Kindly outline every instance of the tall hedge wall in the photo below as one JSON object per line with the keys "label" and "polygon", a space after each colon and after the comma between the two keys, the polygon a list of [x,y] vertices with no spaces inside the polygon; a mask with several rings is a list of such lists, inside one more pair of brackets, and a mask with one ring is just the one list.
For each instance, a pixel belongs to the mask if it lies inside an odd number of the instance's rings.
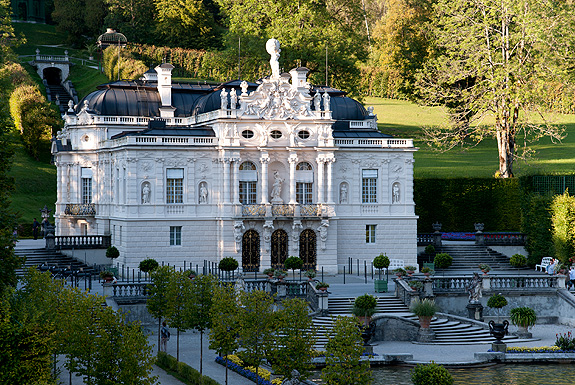
{"label": "tall hedge wall", "polygon": [[438,222],[443,224],[442,231],[474,231],[474,223],[484,223],[486,231],[521,231],[521,189],[518,179],[470,178],[458,178],[456,179],[414,179],[414,199],[416,206],[415,213],[419,216],[418,225],[418,232],[431,232],[433,223]]}

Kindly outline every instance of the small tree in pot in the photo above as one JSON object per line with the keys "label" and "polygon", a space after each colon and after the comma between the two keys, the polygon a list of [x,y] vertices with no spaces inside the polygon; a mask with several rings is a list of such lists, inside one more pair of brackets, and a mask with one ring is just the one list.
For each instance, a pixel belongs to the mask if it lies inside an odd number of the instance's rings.
{"label": "small tree in pot", "polygon": [[238,267],[239,265],[236,259],[232,257],[224,257],[221,261],[220,259],[219,266],[218,264],[219,269],[227,273],[228,279],[229,277],[229,273],[235,271]]}
{"label": "small tree in pot", "polygon": [[503,295],[499,293],[494,295],[490,297],[487,303],[487,306],[494,309],[497,309],[497,324],[493,320],[489,321],[489,325],[491,334],[496,338],[495,344],[503,344],[502,339],[507,333],[509,322],[505,319],[502,324],[499,322],[500,320],[501,309],[507,305],[508,303],[506,299]]}
{"label": "small tree in pot", "polygon": [[360,296],[355,299],[352,311],[354,315],[358,316],[364,325],[369,325],[369,320],[371,316],[375,313],[375,309],[377,305],[377,301],[375,297],[369,294],[365,294]]}
{"label": "small tree in pot", "polygon": [[384,269],[388,269],[388,268],[390,264],[390,259],[383,253],[374,258],[373,263],[373,267],[379,270],[379,279],[374,280],[374,288],[376,292],[387,292],[387,287],[388,279],[384,280],[381,279],[381,270]]}
{"label": "small tree in pot", "polygon": [[114,246],[111,246],[107,248],[106,253],[106,257],[111,259],[115,259],[119,257],[120,255],[120,253],[118,249]]}
{"label": "small tree in pot", "polygon": [[285,260],[284,264],[286,269],[292,269],[292,274],[295,281],[295,269],[299,269],[303,266],[303,262],[301,258],[294,256],[290,256]]}
{"label": "small tree in pot", "polygon": [[144,260],[139,263],[139,268],[142,272],[147,273],[149,273],[159,267],[159,263],[154,259],[149,258]]}

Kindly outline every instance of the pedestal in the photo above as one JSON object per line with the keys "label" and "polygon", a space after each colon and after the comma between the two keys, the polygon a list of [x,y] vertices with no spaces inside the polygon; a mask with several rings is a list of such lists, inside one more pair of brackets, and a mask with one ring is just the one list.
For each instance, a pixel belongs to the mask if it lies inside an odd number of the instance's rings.
{"label": "pedestal", "polygon": [[435,339],[435,334],[432,329],[428,328],[420,328],[418,331],[417,337],[417,341],[420,342],[431,342]]}
{"label": "pedestal", "polygon": [[479,303],[469,303],[466,307],[468,311],[468,318],[473,319],[479,321],[483,321],[483,313],[482,315],[483,310],[483,306]]}
{"label": "pedestal", "polygon": [[492,346],[491,349],[493,352],[498,352],[505,353],[507,348],[507,345],[504,343],[493,342],[491,346]]}

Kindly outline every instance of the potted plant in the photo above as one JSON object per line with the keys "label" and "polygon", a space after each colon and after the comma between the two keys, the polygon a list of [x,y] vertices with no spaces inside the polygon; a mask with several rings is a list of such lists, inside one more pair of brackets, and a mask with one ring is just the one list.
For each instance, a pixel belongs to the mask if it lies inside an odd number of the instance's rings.
{"label": "potted plant", "polygon": [[187,270],[185,273],[187,277],[193,280],[197,275],[196,271],[192,270]]}
{"label": "potted plant", "polygon": [[294,256],[290,256],[285,260],[284,265],[287,270],[291,269],[292,271],[292,275],[295,281],[295,269],[299,269],[303,266],[303,262],[301,258],[299,257]]}
{"label": "potted plant", "polygon": [[327,289],[329,286],[329,284],[325,282],[318,282],[316,285],[316,289],[322,291],[327,291]]}
{"label": "potted plant", "polygon": [[370,317],[375,313],[375,309],[377,305],[377,301],[375,297],[369,294],[365,294],[360,296],[355,299],[352,312],[356,315],[365,326],[369,325]]}
{"label": "potted plant", "polygon": [[263,273],[268,276],[268,279],[271,279],[274,275],[275,269],[271,268],[268,268],[264,270]]}
{"label": "potted plant", "polygon": [[147,273],[149,273],[159,267],[159,263],[154,259],[149,258],[144,260],[139,263],[139,268],[142,272]]}
{"label": "potted plant", "polygon": [[287,271],[279,269],[276,269],[274,272],[274,276],[280,281],[282,281],[284,277],[288,276],[287,275]]}
{"label": "potted plant", "polygon": [[414,313],[419,319],[421,329],[428,329],[432,318],[439,309],[437,305],[434,300],[426,299],[421,300],[416,298],[411,301],[410,307],[410,311]]}
{"label": "potted plant", "polygon": [[101,271],[99,275],[102,280],[104,280],[104,282],[109,283],[113,281],[114,276],[113,272],[106,270],[102,271]]}
{"label": "potted plant", "polygon": [[524,255],[520,254],[515,254],[510,258],[509,262],[513,267],[518,268],[524,267],[527,263],[527,259]]}
{"label": "potted plant", "polygon": [[415,291],[418,291],[423,288],[423,284],[421,281],[417,280],[411,280],[413,281],[409,281],[408,284],[411,289]]}
{"label": "potted plant", "polygon": [[517,335],[522,338],[532,338],[532,334],[528,332],[528,327],[535,325],[537,319],[536,314],[534,310],[528,307],[518,307],[510,310],[510,318],[512,323],[518,327]]}
{"label": "potted plant", "polygon": [[374,258],[373,263],[374,268],[379,269],[379,279],[374,279],[374,286],[375,292],[387,292],[388,288],[388,281],[381,278],[381,269],[388,269],[390,263],[390,259],[383,253]]}
{"label": "potted plant", "polygon": [[304,272],[304,276],[306,276],[310,282],[311,281],[317,276],[315,275],[317,275],[315,270],[311,269]]}
{"label": "potted plant", "polygon": [[478,266],[481,271],[482,271],[484,275],[488,275],[487,274],[491,269],[491,267],[487,264],[479,264]]}
{"label": "potted plant", "polygon": [[435,266],[439,268],[443,269],[447,268],[452,265],[453,261],[453,257],[452,257],[447,253],[440,253],[435,256],[434,261]]}
{"label": "potted plant", "polygon": [[501,309],[506,306],[508,302],[504,296],[500,293],[494,295],[489,298],[487,302],[487,306],[494,309],[497,309],[497,324],[493,320],[489,321],[490,332],[496,339],[496,344],[503,344],[502,339],[507,333],[509,323],[506,319],[500,324],[500,317]]}
{"label": "potted plant", "polygon": [[420,271],[425,275],[423,276],[429,277],[432,273],[433,275],[433,270],[428,267],[423,267]]}
{"label": "potted plant", "polygon": [[402,268],[397,268],[392,272],[399,278],[397,279],[402,279],[402,278],[405,274],[406,273],[404,269]]}
{"label": "potted plant", "polygon": [[428,244],[425,248],[424,252],[426,253],[424,254],[428,254],[432,255],[435,254],[435,250],[436,252],[434,245],[430,244]]}
{"label": "potted plant", "polygon": [[225,257],[220,260],[220,261],[218,265],[218,268],[222,271],[226,272],[227,278],[229,279],[230,272],[231,272],[235,271],[238,267],[239,265],[236,259],[232,257]]}
{"label": "potted plant", "polygon": [[407,266],[404,267],[404,268],[409,276],[412,276],[417,269],[417,267],[409,265]]}

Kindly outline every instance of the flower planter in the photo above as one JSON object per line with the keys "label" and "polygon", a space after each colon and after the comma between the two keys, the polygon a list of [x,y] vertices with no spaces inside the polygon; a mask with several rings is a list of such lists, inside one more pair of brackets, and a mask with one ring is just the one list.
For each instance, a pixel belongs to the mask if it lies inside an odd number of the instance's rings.
{"label": "flower planter", "polygon": [[428,329],[430,328],[430,324],[432,317],[430,316],[419,316],[419,320],[420,326],[422,329]]}
{"label": "flower planter", "polygon": [[388,282],[385,280],[374,279],[374,291],[378,293],[387,292],[388,288]]}
{"label": "flower planter", "polygon": [[495,323],[492,319],[489,323],[490,332],[496,340],[495,343],[499,343],[499,344],[503,343],[502,340],[505,336],[507,333],[509,322],[506,320],[503,321],[503,323]]}

